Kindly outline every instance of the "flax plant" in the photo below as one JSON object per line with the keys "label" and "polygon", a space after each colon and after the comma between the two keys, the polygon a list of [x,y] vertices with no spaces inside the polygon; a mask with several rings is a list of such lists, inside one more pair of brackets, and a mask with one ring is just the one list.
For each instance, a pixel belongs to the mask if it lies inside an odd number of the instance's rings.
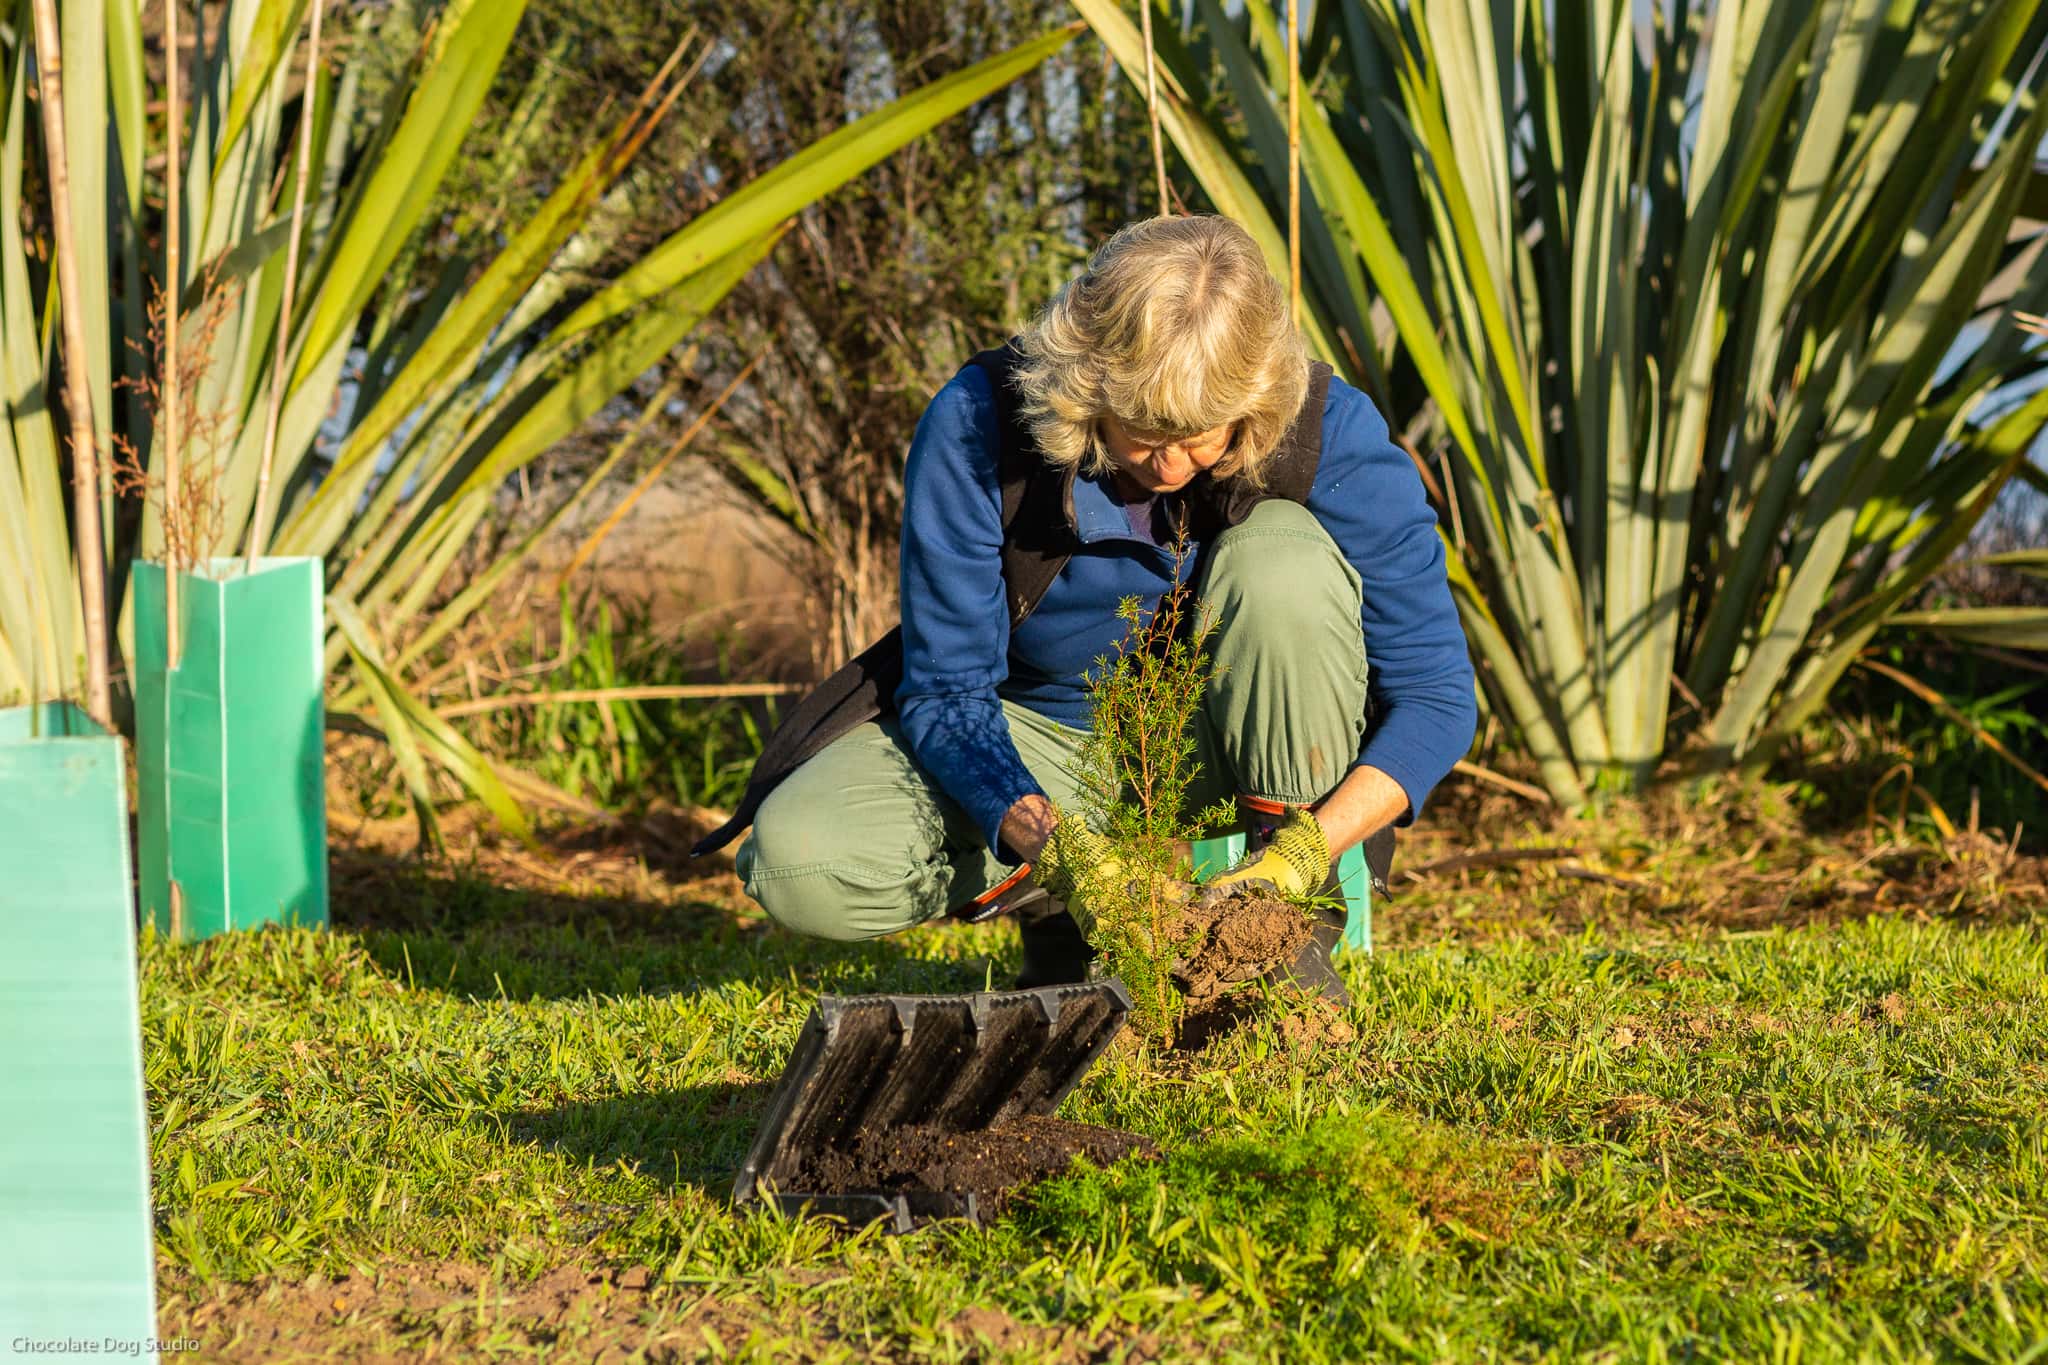
{"label": "flax plant", "polygon": [[[1303,328],[1315,350],[1379,400],[1428,470],[1444,469],[1450,578],[1491,702],[1535,760],[1552,795],[1575,804],[1600,785],[1638,786],[1671,757],[1754,768],[1769,760],[2016,477],[2041,480],[2025,458],[2048,416],[2048,389],[2010,396],[2043,362],[2013,312],[2048,307],[2048,187],[2033,161],[2048,124],[2042,87],[2048,8],[2039,0],[1679,0],[1639,24],[1626,0],[1322,0],[1302,34]],[[1191,26],[1154,25],[1160,120],[1215,205],[1250,226],[1278,274],[1288,267],[1287,45],[1269,0],[1193,0]],[[1137,28],[1114,0],[1075,1],[1133,81],[1146,64]],[[1970,627],[2019,647],[2041,634],[2041,614],[2012,609]],[[1918,613],[1914,629],[1943,629],[1940,614]]]}
{"label": "flax plant", "polygon": [[[36,74],[30,0],[0,0],[0,206],[0,377],[10,420],[0,423],[0,703],[84,694],[96,592],[89,579],[104,561],[119,642],[129,641],[127,564],[165,556],[164,496],[102,509],[112,538],[104,551],[64,512],[56,418],[66,414],[93,436],[74,443],[91,471],[90,446],[126,450],[159,489],[178,454],[144,397],[157,367],[149,311],[175,299],[170,325],[210,307],[221,315],[202,334],[208,355],[170,370],[204,376],[178,398],[187,413],[223,415],[228,435],[215,469],[219,523],[189,562],[266,554],[322,557],[327,566],[335,711],[360,710],[388,736],[417,798],[427,800],[438,762],[517,828],[522,818],[502,776],[406,689],[407,669],[482,603],[515,562],[503,557],[446,607],[433,607],[444,579],[510,478],[668,356],[779,239],[792,215],[1060,49],[1078,26],[1051,31],[870,112],[742,186],[608,279],[588,275],[618,230],[597,210],[718,38],[696,32],[615,126],[602,129],[528,221],[508,225],[498,254],[424,277],[411,247],[501,65],[525,9],[524,0],[449,0],[382,109],[365,108],[360,54],[381,9],[358,10],[355,30],[298,64],[310,0],[234,0],[204,9],[176,117],[154,122],[140,0],[64,0],[62,116],[74,132],[69,159],[37,163],[29,91]],[[77,267],[52,275],[47,208],[31,198],[67,183],[70,230],[55,224]],[[61,375],[43,340],[54,316],[83,335],[64,349]]]}

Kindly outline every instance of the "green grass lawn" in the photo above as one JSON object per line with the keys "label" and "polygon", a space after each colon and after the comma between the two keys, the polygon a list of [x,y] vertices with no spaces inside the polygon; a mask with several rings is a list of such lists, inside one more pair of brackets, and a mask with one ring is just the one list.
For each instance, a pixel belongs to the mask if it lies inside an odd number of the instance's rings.
{"label": "green grass lawn", "polygon": [[480,877],[395,871],[345,899],[335,932],[242,934],[191,947],[145,944],[142,983],[165,1337],[197,1337],[222,1360],[329,1353],[760,1359],[1103,1360],[1215,1359],[2019,1360],[2048,1358],[2048,955],[2038,919],[1989,927],[1897,920],[1734,933],[1655,925],[1391,952],[1349,963],[1355,1037],[1339,1044],[1286,1028],[1280,1001],[1196,1059],[1116,1050],[1061,1112],[1150,1134],[1164,1158],[1059,1178],[985,1229],[946,1225],[899,1238],[730,1208],[726,1196],[766,1097],[817,992],[973,990],[1015,971],[1013,930],[937,928],[866,946],[803,943],[718,900],[637,904],[499,889]]}

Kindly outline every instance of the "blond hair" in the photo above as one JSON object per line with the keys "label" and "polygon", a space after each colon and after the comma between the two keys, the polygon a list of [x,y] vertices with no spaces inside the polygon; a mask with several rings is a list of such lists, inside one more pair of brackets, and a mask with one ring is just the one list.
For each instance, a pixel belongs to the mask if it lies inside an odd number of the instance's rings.
{"label": "blond hair", "polygon": [[1025,360],[1017,375],[1025,415],[1047,461],[1099,476],[1113,468],[1098,431],[1102,417],[1112,416],[1128,427],[1176,440],[1233,424],[1232,444],[1211,473],[1259,484],[1264,466],[1300,408],[1308,386],[1308,359],[1285,294],[1250,235],[1239,224],[1219,216],[1158,217],[1127,225],[1096,250],[1083,274],[1063,287],[1019,339]]}

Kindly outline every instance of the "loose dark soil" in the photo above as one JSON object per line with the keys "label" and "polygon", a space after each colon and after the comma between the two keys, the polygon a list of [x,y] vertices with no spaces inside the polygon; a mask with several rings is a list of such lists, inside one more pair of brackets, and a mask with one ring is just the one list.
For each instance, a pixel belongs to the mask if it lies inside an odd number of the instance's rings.
{"label": "loose dark soil", "polygon": [[1016,1189],[1064,1171],[1077,1156],[1104,1167],[1130,1154],[1156,1156],[1158,1147],[1148,1138],[1120,1130],[1048,1118],[1026,1118],[986,1129],[957,1132],[930,1125],[898,1126],[862,1135],[850,1149],[824,1151],[808,1157],[792,1185],[806,1193],[830,1194],[881,1191],[892,1193],[917,1190],[975,1194],[984,1215],[995,1212]]}
{"label": "loose dark soil", "polygon": [[1182,911],[1169,931],[1175,941],[1197,944],[1174,970],[1174,980],[1191,1003],[1211,999],[1233,983],[1254,979],[1290,961],[1311,939],[1312,923],[1301,907],[1282,900],[1248,895],[1231,897],[1206,905],[1192,905]]}

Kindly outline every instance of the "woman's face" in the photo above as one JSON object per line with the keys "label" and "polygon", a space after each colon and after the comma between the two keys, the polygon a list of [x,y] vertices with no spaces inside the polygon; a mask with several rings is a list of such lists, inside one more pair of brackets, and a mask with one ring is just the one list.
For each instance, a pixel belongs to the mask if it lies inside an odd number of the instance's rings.
{"label": "woman's face", "polygon": [[1227,424],[1192,436],[1170,437],[1129,427],[1113,416],[1104,416],[1101,426],[1104,448],[1124,481],[1150,494],[1173,492],[1187,486],[1198,474],[1216,465],[1229,450],[1235,424]]}

